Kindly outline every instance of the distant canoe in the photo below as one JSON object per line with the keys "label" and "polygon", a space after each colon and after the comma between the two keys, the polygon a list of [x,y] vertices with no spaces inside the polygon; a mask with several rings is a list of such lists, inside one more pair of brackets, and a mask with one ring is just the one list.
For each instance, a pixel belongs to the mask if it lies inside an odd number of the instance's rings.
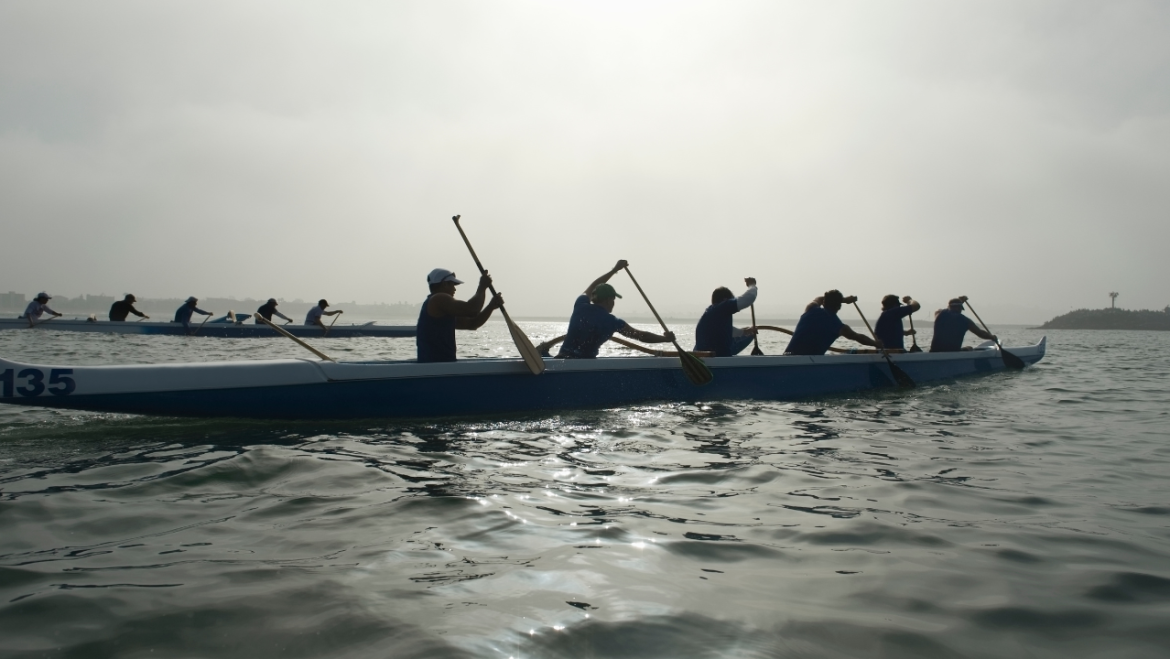
{"label": "distant canoe", "polygon": [[[447,363],[418,363],[413,361],[331,362],[304,359],[120,366],[41,366],[0,360],[0,400],[5,403],[96,411],[175,416],[327,419],[444,417],[577,409],[598,409],[666,401],[766,400],[795,399],[895,386],[888,364],[876,353],[815,356],[741,356],[703,359],[715,376],[712,383],[698,388],[687,380],[676,357],[612,357],[576,360],[546,359],[546,372],[533,376],[521,359],[470,359]],[[896,355],[896,364],[920,384],[1000,371],[1006,367],[998,349],[993,345],[953,353],[910,353]],[[1045,356],[1046,340],[1009,350],[1027,364],[1034,364]]]}
{"label": "distant canoe", "polygon": [[[55,318],[51,320],[43,320],[35,326],[34,330],[146,335],[162,335],[181,336],[193,333],[198,337],[235,338],[271,338],[280,336],[277,332],[264,325],[209,321],[196,331],[200,321],[193,321],[189,331],[180,324],[172,322],[134,321],[121,322]],[[335,324],[328,332],[328,338],[379,337],[405,338],[415,336],[416,330],[414,325],[379,325],[372,322],[364,324]],[[297,337],[322,338],[324,332],[320,327],[292,324],[280,326]],[[0,319],[0,330],[30,330],[27,321],[23,319]]]}

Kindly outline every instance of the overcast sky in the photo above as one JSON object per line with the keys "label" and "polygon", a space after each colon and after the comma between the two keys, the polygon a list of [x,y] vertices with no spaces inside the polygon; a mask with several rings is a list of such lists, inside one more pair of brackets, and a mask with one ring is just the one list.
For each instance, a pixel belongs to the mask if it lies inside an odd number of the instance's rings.
{"label": "overcast sky", "polygon": [[[1170,2],[630,2],[70,2],[0,1],[0,291],[255,297],[422,302],[427,271],[441,265],[472,282],[476,270],[449,218],[456,212],[515,316],[569,314],[574,296],[619,258],[626,258],[653,301],[669,313],[701,312],[716,285],[740,289],[747,274],[760,280],[759,314],[788,317],[828,287],[859,295],[875,315],[881,294],[912,294],[932,310],[965,293],[988,322],[1033,322],[1073,308],[1107,306],[1113,289],[1127,309],[1170,305]],[[628,279],[618,275],[619,314],[645,311]]]}

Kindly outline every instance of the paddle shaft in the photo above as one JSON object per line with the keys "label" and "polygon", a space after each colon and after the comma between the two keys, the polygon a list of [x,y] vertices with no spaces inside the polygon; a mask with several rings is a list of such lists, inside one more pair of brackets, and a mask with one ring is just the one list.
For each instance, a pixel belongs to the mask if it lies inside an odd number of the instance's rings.
{"label": "paddle shaft", "polygon": [[[896,382],[899,386],[906,387],[910,387],[914,386],[913,382],[906,373],[896,366],[888,351],[883,348],[878,348],[889,366]],[[876,342],[878,341],[876,335],[858,304],[856,302],[852,303]]]}
{"label": "paddle shaft", "polygon": [[[518,350],[529,369],[534,374],[541,374],[545,369],[543,359],[532,345],[527,336],[512,319],[502,303],[499,308],[503,316]],[[482,276],[487,273],[459,222],[460,215],[455,215],[452,219],[459,233]],[[494,297],[498,295],[493,283],[489,283],[488,289]]]}
{"label": "paddle shaft", "polygon": [[336,361],[326,355],[287,331],[268,320],[258,313],[253,315],[257,322],[262,322],[270,327],[282,335],[290,339],[319,357],[323,360],[330,361]]}
{"label": "paddle shaft", "polygon": [[[964,303],[972,312],[988,334],[993,334],[978,314],[970,304],[970,303],[964,300]],[[997,338],[995,342],[1002,352],[1002,346]]]}
{"label": "paddle shaft", "polygon": [[915,348],[917,346],[916,339],[916,331],[914,327],[913,321],[912,314],[911,314],[906,317],[909,319],[910,327],[912,331],[912,344]]}
{"label": "paddle shaft", "polygon": [[[695,385],[702,385],[712,381],[713,375],[708,367],[697,357],[683,350],[675,337],[671,342],[678,353],[685,376]],[[670,331],[627,266],[624,269],[659,323],[665,333]]]}
{"label": "paddle shaft", "polygon": [[[758,331],[753,335],[754,349],[752,354],[754,355],[758,354],[763,355],[762,351],[759,347],[758,340]],[[750,307],[751,314],[752,324],[753,329],[757,329],[756,322],[756,318],[754,310],[754,302]]]}
{"label": "paddle shaft", "polygon": [[328,327],[326,327],[322,337],[327,336],[332,327],[335,323],[338,318],[341,314],[339,313],[334,315],[333,319]]}
{"label": "paddle shaft", "polygon": [[198,332],[208,320],[212,314],[208,314],[204,316],[203,320],[193,333],[189,336],[195,336]]}

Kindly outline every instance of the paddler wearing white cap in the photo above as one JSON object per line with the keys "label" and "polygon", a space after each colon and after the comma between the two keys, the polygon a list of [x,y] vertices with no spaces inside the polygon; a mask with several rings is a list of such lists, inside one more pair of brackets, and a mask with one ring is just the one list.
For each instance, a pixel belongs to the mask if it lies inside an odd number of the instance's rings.
{"label": "paddler wearing white cap", "polygon": [[455,330],[476,330],[486,322],[494,310],[503,305],[503,297],[497,293],[485,307],[486,291],[493,281],[487,271],[482,275],[475,295],[463,302],[454,298],[456,287],[462,283],[452,271],[436,267],[427,276],[430,293],[421,308],[416,330],[417,359],[420,363],[456,361]]}
{"label": "paddler wearing white cap", "polygon": [[40,292],[28,305],[24,313],[21,317],[27,319],[30,328],[34,326],[45,312],[49,313],[54,317],[58,317],[62,315],[48,307],[47,304],[52,297],[45,292]]}

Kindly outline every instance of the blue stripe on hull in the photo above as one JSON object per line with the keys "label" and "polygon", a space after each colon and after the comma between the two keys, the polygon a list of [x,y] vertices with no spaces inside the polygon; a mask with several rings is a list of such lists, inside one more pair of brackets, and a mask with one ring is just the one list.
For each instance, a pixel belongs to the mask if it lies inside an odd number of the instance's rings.
{"label": "blue stripe on hull", "polygon": [[[180,416],[326,419],[473,416],[546,410],[595,409],[658,401],[775,400],[804,398],[894,385],[885,362],[793,365],[781,368],[751,367],[750,357],[739,357],[745,364],[714,367],[715,380],[702,388],[690,383],[679,368],[552,372],[537,376],[521,373],[342,381],[290,386],[35,398],[20,403],[98,411]],[[1005,367],[997,352],[962,360],[902,363],[902,367],[916,382],[923,383],[1001,370]],[[1042,354],[1025,360],[1033,364]]]}

